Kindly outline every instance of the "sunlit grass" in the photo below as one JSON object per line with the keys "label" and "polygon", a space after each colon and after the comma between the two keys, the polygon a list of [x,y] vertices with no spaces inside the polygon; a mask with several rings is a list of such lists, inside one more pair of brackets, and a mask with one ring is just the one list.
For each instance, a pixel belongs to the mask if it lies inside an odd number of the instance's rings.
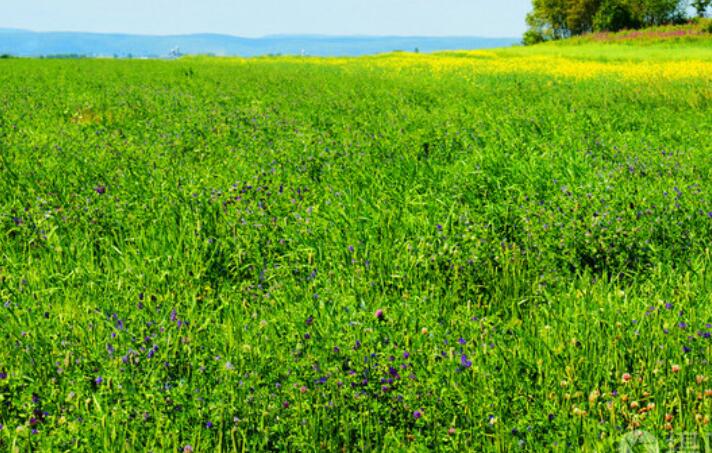
{"label": "sunlit grass", "polygon": [[614,448],[624,433],[640,427],[664,442],[683,432],[708,432],[712,401],[710,370],[712,319],[712,156],[709,49],[683,44],[673,54],[652,46],[639,51],[593,44],[420,55],[402,53],[350,59],[300,58],[219,59],[191,58],[177,61],[9,60],[0,63],[0,450],[172,451],[257,450],[350,450],[599,451]]}

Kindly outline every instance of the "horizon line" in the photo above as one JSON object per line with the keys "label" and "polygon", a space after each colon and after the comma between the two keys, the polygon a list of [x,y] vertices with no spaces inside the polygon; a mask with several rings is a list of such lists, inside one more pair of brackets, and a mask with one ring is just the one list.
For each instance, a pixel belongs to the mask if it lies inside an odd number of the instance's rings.
{"label": "horizon line", "polygon": [[6,27],[0,27],[0,32],[4,31],[25,32],[29,33],[46,34],[54,33],[59,34],[113,35],[145,37],[169,38],[176,37],[207,36],[223,36],[242,39],[255,40],[273,38],[287,38],[294,37],[317,38],[416,38],[439,39],[450,39],[455,38],[466,39],[470,38],[485,39],[520,39],[520,36],[497,36],[475,35],[425,35],[371,34],[345,34],[311,33],[288,33],[268,34],[256,36],[247,36],[228,33],[210,32],[197,32],[170,34],[158,34],[123,32],[108,32],[68,30],[35,30],[26,28]]}

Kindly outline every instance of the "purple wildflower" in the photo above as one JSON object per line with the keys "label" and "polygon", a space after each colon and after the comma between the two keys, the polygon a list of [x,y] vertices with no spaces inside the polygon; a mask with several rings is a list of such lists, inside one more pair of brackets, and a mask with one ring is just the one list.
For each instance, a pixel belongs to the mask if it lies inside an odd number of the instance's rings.
{"label": "purple wildflower", "polygon": [[413,412],[413,416],[416,420],[421,418],[422,416],[422,412],[418,410],[417,410]]}
{"label": "purple wildflower", "polygon": [[102,185],[99,185],[94,188],[97,194],[101,195],[105,194],[106,190],[106,187]]}

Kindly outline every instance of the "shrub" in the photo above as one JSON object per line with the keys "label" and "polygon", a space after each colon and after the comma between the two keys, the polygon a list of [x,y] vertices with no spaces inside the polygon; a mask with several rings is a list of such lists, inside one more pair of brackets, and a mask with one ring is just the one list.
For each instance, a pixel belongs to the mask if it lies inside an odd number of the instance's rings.
{"label": "shrub", "polygon": [[640,24],[636,21],[627,5],[619,4],[621,3],[613,0],[605,0],[594,17],[593,22],[594,31],[618,31],[629,28],[637,28]]}

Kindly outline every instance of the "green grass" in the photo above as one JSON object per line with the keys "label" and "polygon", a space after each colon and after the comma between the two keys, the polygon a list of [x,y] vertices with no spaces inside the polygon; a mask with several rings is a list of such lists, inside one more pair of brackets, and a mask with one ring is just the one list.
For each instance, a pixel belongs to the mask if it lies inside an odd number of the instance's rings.
{"label": "green grass", "polygon": [[578,60],[589,61],[618,62],[622,61],[645,62],[659,62],[697,60],[711,61],[712,57],[712,38],[703,41],[682,45],[678,43],[666,41],[639,46],[623,43],[605,43],[595,42],[576,44],[571,44],[564,41],[554,41],[531,47],[517,47],[497,49],[494,53],[501,57],[525,57],[535,55],[564,57]]}
{"label": "green grass", "polygon": [[[612,451],[625,433],[639,426],[664,442],[683,432],[709,432],[712,313],[712,113],[709,81],[693,79],[647,83],[606,77],[578,80],[543,75],[435,73],[420,65],[397,73],[355,58],[345,65],[267,58],[242,61],[211,59],[169,61],[0,60],[0,378],[0,450],[168,451],[263,450],[350,450]],[[534,55],[555,46],[500,51]],[[603,50],[582,45],[574,50],[587,58]],[[652,48],[637,57],[653,61],[661,56]],[[708,55],[691,44],[678,52]]]}

